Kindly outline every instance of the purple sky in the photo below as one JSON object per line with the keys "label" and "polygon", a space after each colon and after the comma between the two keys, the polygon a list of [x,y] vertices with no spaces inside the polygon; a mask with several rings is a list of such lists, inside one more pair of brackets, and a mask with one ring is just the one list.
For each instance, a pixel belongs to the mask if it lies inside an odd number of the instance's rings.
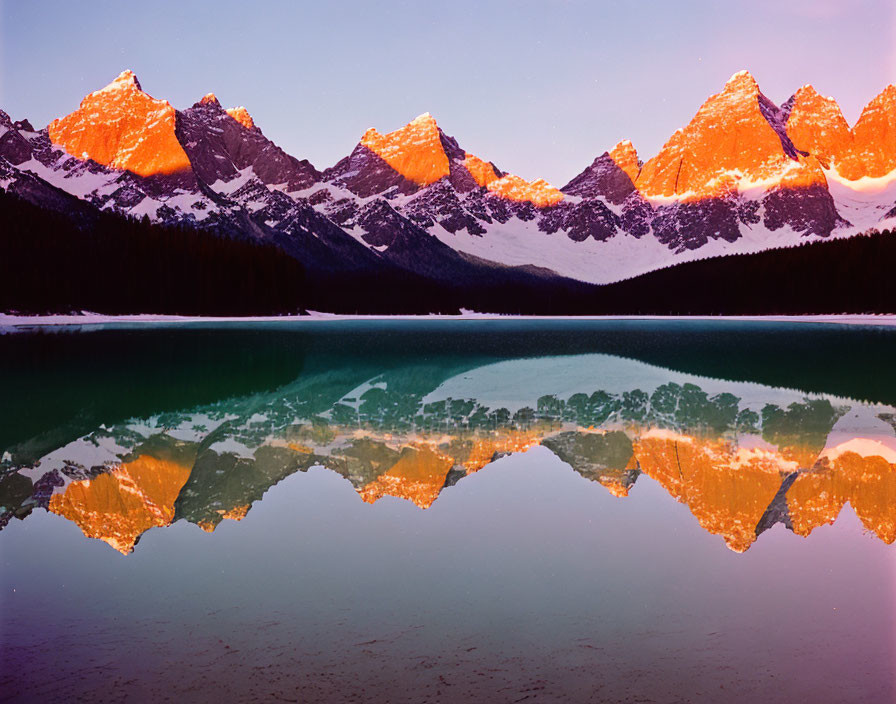
{"label": "purple sky", "polygon": [[519,0],[268,2],[110,2],[0,1],[0,107],[16,118],[28,117],[39,126],[76,108],[83,95],[106,84],[126,67],[136,71],[145,90],[183,109],[213,90],[226,106],[244,104],[266,134],[289,152],[326,168],[348,153],[368,126],[389,132],[426,110],[466,149],[528,179],[543,177],[560,186],[621,138],[631,138],[643,159],[649,158],[732,73],[747,67],[770,98],[780,104],[805,82],[838,99],[851,124],[865,103],[896,78],[896,4],[891,0],[755,0],[743,3],[703,0],[616,2],[577,0]]}

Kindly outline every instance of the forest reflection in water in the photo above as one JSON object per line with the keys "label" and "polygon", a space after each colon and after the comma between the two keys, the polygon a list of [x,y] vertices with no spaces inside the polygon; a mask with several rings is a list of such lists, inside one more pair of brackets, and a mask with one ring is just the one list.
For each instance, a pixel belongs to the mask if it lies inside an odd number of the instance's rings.
{"label": "forest reflection in water", "polygon": [[[761,534],[778,523],[802,537],[833,521],[848,503],[867,530],[889,545],[896,539],[896,409],[891,404],[823,392],[824,378],[817,390],[804,391],[749,381],[715,379],[603,351],[589,351],[577,334],[569,354],[561,354],[563,337],[578,330],[546,331],[548,355],[530,341],[540,332],[516,331],[525,348],[515,354],[513,340],[501,357],[493,354],[501,334],[468,344],[449,335],[436,355],[431,348],[414,355],[420,339],[432,341],[430,331],[416,331],[397,352],[395,346],[348,353],[339,335],[317,348],[314,334],[295,334],[284,346],[282,330],[270,339],[260,330],[237,331],[243,336],[230,350],[203,339],[203,369],[195,400],[185,394],[171,401],[181,404],[93,425],[77,405],[73,417],[30,436],[16,438],[4,450],[0,483],[1,526],[40,507],[75,522],[86,535],[128,554],[146,530],[183,519],[211,532],[222,521],[243,519],[255,503],[287,475],[321,465],[349,480],[361,499],[372,504],[384,495],[407,499],[425,510],[442,492],[501,457],[542,445],[588,481],[596,481],[617,497],[626,497],[646,474],[687,507],[706,531],[720,536],[732,551],[747,550]],[[603,331],[590,343],[599,350],[612,338],[617,348],[626,332],[633,338],[629,353],[646,348],[643,328]],[[144,376],[166,381],[143,366],[123,367],[126,388]],[[654,335],[673,338],[666,353],[674,361],[676,339],[660,328]],[[147,332],[116,331],[132,344]],[[741,340],[744,330],[714,332]],[[877,347],[891,347],[890,337],[873,339]],[[115,393],[114,387],[91,390],[95,396]],[[156,332],[166,345],[173,332]]]}

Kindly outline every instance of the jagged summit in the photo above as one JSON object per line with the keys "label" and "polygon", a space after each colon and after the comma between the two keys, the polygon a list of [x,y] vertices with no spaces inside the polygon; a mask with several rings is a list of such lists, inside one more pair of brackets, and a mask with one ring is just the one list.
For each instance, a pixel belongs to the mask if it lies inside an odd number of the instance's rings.
{"label": "jagged summit", "polygon": [[435,119],[432,114],[428,112],[424,112],[413,119],[409,124],[423,126],[427,129],[439,129]]}
{"label": "jagged summit", "polygon": [[375,153],[404,178],[419,186],[424,186],[435,182],[449,175],[450,169],[448,157],[442,144],[440,129],[431,114],[423,113],[403,127],[383,135],[374,128],[368,129],[361,138],[361,145]]}
{"label": "jagged summit", "polygon": [[[191,107],[178,113],[177,136],[188,155],[194,172],[200,180],[209,185],[217,183],[233,183],[234,179],[240,178],[239,184],[246,186],[247,192],[254,186],[275,184],[286,191],[302,190],[317,181],[320,175],[310,163],[293,158],[264,136],[245,107],[223,108],[215,95],[210,93]],[[275,196],[266,195],[260,190],[253,195],[255,205]]]}
{"label": "jagged summit", "polygon": [[869,102],[862,112],[853,130],[856,158],[862,161],[865,167],[864,175],[873,178],[884,177],[896,170],[896,85],[890,84],[879,94]]}
{"label": "jagged summit", "polygon": [[82,100],[78,109],[65,117],[53,121],[48,127],[50,139],[70,153],[84,159],[88,158],[116,169],[128,170],[140,176],[176,173],[190,169],[190,163],[175,135],[176,112],[168,101],[155,99],[143,92],[135,74],[127,69],[101,90],[89,94]]}
{"label": "jagged summit", "polygon": [[135,73],[131,69],[126,69],[119,74],[112,82],[97,92],[134,89],[142,92],[142,87]]}
{"label": "jagged summit", "polygon": [[879,178],[887,175],[896,169],[896,86],[890,85],[868,103],[855,125],[850,128],[836,100],[819,94],[813,86],[807,84],[801,87],[782,107],[786,120],[787,133],[796,147],[817,157],[824,167],[833,171],[842,179],[853,181],[866,177]]}
{"label": "jagged summit", "polygon": [[620,169],[627,174],[633,182],[637,179],[641,165],[637,152],[632,142],[628,139],[624,139],[617,143],[607,154]]}
{"label": "jagged summit", "polygon": [[834,168],[843,177],[849,179],[859,178],[864,170],[862,164],[855,158],[853,134],[836,101],[832,98],[823,96],[812,86],[808,84],[803,86],[781,107],[786,117],[786,130],[796,149],[814,155],[825,168]]}
{"label": "jagged summit", "polygon": [[597,157],[588,168],[579,174],[560,190],[564,193],[585,198],[604,197],[611,203],[620,204],[635,190],[634,185],[640,172],[641,164],[634,146],[630,140],[622,140],[610,150]]}
{"label": "jagged summit", "polygon": [[[358,151],[332,169],[329,175],[364,197],[397,187],[403,192],[413,192],[446,179],[460,192],[465,193],[480,188],[508,200],[544,207],[555,204],[563,199],[563,194],[543,180],[527,181],[517,176],[500,171],[491,163],[460,148],[456,141],[441,130],[433,116],[428,112],[420,115],[400,129],[382,135],[374,128],[369,128],[362,137],[359,147],[372,153],[393,172],[392,176],[383,173],[380,165],[368,163]],[[343,180],[346,173],[350,179]]]}
{"label": "jagged summit", "polygon": [[733,74],[726,82],[724,90],[737,90],[741,89],[754,90],[759,91],[758,83],[749,70],[743,69]]}
{"label": "jagged summit", "polygon": [[637,188],[648,197],[683,197],[698,199],[717,196],[737,188],[740,181],[748,183],[765,182],[777,178],[802,158],[786,134],[783,112],[761,93],[758,84],[749,72],[741,71],[732,76],[721,91],[708,99],[685,128],[675,133],[656,156],[644,165],[637,180]]}

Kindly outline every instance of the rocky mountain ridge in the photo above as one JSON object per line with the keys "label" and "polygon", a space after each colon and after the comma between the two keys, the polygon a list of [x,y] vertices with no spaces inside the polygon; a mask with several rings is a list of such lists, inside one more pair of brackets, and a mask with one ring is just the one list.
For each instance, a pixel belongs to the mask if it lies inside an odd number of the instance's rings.
{"label": "rocky mountain ridge", "polygon": [[402,271],[436,281],[461,281],[478,277],[522,277],[555,275],[592,283],[607,283],[687,260],[729,253],[750,252],[822,238],[843,237],[896,223],[896,88],[889,86],[870,102],[851,129],[834,101],[805,85],[780,107],[767,98],[749,72],[739,72],[705,102],[688,125],[676,131],[656,156],[643,163],[631,142],[623,141],[597,158],[561,189],[541,180],[527,181],[462,148],[427,112],[392,133],[367,129],[350,155],[324,171],[283,151],[262,132],[245,107],[224,109],[212,93],[183,111],[145,93],[133,72],[125,71],[106,87],[85,97],[78,109],[40,130],[0,112],[0,188],[44,207],[73,208],[60,191],[93,208],[277,245],[312,271],[358,272]]}

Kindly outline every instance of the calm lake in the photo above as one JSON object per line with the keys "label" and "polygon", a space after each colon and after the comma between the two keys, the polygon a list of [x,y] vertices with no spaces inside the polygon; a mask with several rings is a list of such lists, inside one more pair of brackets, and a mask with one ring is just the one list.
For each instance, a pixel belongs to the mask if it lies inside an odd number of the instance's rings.
{"label": "calm lake", "polygon": [[0,701],[571,702],[896,702],[896,329],[834,325],[730,322],[482,321],[307,322],[64,327],[0,334]]}

